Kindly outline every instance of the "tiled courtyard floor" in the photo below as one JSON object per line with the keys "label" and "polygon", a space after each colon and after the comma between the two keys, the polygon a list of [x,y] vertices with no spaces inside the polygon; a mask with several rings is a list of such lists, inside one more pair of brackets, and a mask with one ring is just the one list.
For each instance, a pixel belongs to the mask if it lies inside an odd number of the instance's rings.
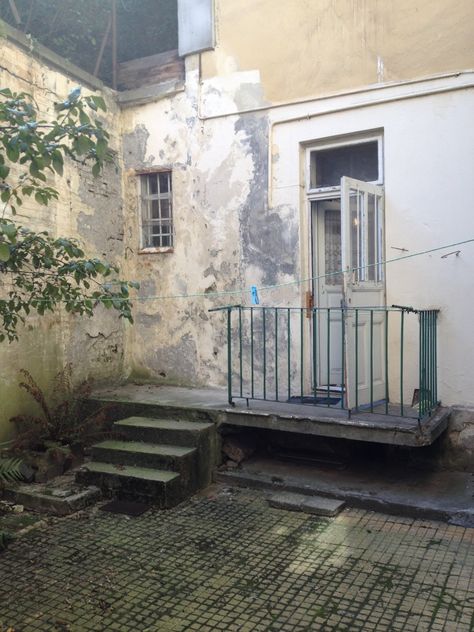
{"label": "tiled courtyard floor", "polygon": [[375,630],[460,632],[474,630],[474,530],[351,510],[331,520],[269,508],[261,495],[252,492],[217,490],[207,497],[198,498],[168,512],[151,511],[135,519],[92,510],[74,518],[55,520],[48,528],[31,532],[0,555],[0,630],[64,632],[109,631],[137,632],[202,631],[213,630],[251,632],[263,631],[300,632],[312,630],[350,632]]}

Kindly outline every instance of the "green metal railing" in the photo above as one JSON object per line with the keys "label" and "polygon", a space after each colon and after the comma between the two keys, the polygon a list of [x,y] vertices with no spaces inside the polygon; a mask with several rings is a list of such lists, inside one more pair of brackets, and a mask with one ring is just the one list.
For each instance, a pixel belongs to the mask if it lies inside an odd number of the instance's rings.
{"label": "green metal railing", "polygon": [[417,310],[405,306],[316,308],[270,307],[233,305],[209,310],[213,312],[223,312],[226,316],[228,400],[232,406],[237,399],[309,404],[347,410],[348,414],[367,411],[380,414],[413,417],[421,420],[432,415],[439,403],[437,393],[437,324],[438,310]]}

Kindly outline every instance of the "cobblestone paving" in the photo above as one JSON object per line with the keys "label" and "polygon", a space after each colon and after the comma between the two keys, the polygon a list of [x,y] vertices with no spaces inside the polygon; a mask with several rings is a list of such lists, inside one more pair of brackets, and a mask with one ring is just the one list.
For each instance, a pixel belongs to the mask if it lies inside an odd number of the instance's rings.
{"label": "cobblestone paving", "polygon": [[358,631],[429,631],[458,632],[474,630],[474,530],[360,511],[348,510],[332,520],[269,508],[260,494],[241,491],[223,491],[208,497],[196,499],[168,512],[152,511],[134,519],[92,511],[75,518],[56,520],[47,530],[35,531],[15,543],[0,557],[0,630],[41,631],[179,632],[216,630],[249,632]]}

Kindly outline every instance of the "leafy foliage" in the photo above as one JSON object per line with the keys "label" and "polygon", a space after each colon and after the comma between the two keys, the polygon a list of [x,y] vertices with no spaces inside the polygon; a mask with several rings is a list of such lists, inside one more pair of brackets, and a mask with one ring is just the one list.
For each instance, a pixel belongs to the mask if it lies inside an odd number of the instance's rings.
{"label": "leafy foliage", "polygon": [[87,416],[83,415],[83,401],[91,395],[91,384],[88,380],[83,382],[75,389],[71,381],[72,368],[69,364],[64,370],[58,373],[52,390],[54,394],[52,401],[48,402],[44,393],[31,374],[25,369],[20,371],[23,380],[18,385],[35,400],[41,411],[39,415],[20,415],[13,417],[10,421],[15,424],[17,431],[17,436],[12,447],[13,451],[25,449],[57,449],[62,445],[87,444],[111,434],[108,425],[108,416],[111,406],[105,405]]}
{"label": "leafy foliage", "polygon": [[107,110],[103,98],[95,95],[82,97],[80,88],[75,88],[63,102],[56,104],[56,117],[49,121],[39,119],[35,104],[30,96],[24,93],[14,93],[7,89],[0,90],[0,200],[4,207],[0,217],[0,285],[5,291],[0,294],[0,341],[17,339],[17,327],[32,310],[42,315],[62,303],[68,312],[91,316],[98,303],[117,310],[120,316],[132,322],[129,288],[138,284],[115,281],[103,284],[102,279],[119,272],[118,267],[95,258],[87,259],[79,244],[73,239],[52,237],[47,231],[35,232],[15,222],[15,216],[27,197],[33,197],[38,204],[45,206],[59,197],[59,191],[48,183],[48,174],[63,175],[65,159],[92,164],[93,176],[99,175],[105,163],[113,161],[113,155],[108,145],[109,135],[96,115],[99,110]]}
{"label": "leafy foliage", "polygon": [[21,471],[22,460],[18,458],[10,458],[0,457],[0,482],[13,482],[22,480],[23,478]]}

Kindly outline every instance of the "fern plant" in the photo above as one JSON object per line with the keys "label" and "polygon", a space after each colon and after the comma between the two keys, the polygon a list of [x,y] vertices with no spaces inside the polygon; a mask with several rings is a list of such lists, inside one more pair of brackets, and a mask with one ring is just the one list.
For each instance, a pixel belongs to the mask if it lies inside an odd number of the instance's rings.
{"label": "fern plant", "polygon": [[22,480],[23,476],[21,470],[22,460],[17,458],[8,458],[0,457],[0,482],[14,482]]}
{"label": "fern plant", "polygon": [[13,445],[13,450],[32,449],[50,449],[54,446],[58,449],[60,445],[87,444],[111,434],[108,426],[110,405],[105,405],[91,414],[85,416],[83,412],[83,401],[89,397],[92,389],[89,381],[85,381],[75,388],[72,379],[72,367],[70,364],[56,375],[52,391],[54,394],[49,401],[41,388],[30,373],[23,368],[20,372],[22,379],[18,385],[31,396],[38,405],[41,411],[39,415],[18,415],[9,420],[15,424],[17,431],[17,436]]}

